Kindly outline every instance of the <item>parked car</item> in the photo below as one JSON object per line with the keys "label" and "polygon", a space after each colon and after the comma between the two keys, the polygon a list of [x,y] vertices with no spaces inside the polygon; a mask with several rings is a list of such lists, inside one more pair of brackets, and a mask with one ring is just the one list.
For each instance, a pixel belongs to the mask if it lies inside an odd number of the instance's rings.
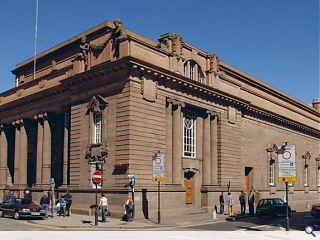
{"label": "parked car", "polygon": [[45,217],[45,210],[41,207],[37,205],[33,202],[27,199],[22,198],[10,197],[2,202],[0,205],[0,217],[9,216],[11,216],[15,218],[15,219],[19,219],[25,217],[34,217],[41,218]]}
{"label": "parked car", "polygon": [[320,204],[314,204],[316,205],[312,205],[312,207],[310,211],[311,216],[316,217],[320,217]]}
{"label": "parked car", "polygon": [[[287,205],[282,199],[278,198],[269,198],[265,199],[262,199],[258,202],[256,210],[256,216],[259,217],[266,216],[275,217],[282,216],[286,216],[286,211]],[[290,217],[293,211],[292,210],[289,205],[289,217]]]}

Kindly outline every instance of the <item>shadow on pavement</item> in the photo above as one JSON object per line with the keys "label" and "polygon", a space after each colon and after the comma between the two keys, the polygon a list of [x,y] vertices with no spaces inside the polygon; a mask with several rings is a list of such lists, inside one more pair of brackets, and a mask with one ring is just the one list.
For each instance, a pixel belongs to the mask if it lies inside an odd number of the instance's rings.
{"label": "shadow on pavement", "polygon": [[[315,231],[319,231],[320,229],[320,218],[315,218],[311,216],[309,212],[295,212],[289,220],[289,230],[293,230],[304,231],[306,226],[312,226]],[[244,217],[240,217],[235,220],[237,222],[241,223],[241,222],[254,224],[257,225],[266,225],[270,226],[274,228],[269,230],[274,230],[275,227],[278,231],[281,228],[285,229],[286,227],[286,217],[279,217],[275,218],[269,217],[264,217],[258,218],[255,216],[246,216]],[[238,228],[243,228],[249,230],[255,231],[264,230],[262,229],[256,229],[253,227],[244,227],[238,226]]]}

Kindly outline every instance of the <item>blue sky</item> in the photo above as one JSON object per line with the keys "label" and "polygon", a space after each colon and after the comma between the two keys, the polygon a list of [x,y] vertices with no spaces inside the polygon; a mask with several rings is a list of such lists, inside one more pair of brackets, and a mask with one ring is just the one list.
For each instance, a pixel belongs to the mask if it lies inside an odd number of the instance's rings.
{"label": "blue sky", "polygon": [[[158,39],[161,33],[173,32],[182,36],[184,40],[198,47],[203,50],[212,52],[218,55],[220,59],[236,67],[299,100],[310,104],[313,98],[320,98],[319,73],[319,0],[181,0],[163,0],[159,1],[143,0],[122,0],[118,1],[102,0],[39,0],[39,14],[37,52],[39,53],[67,39],[107,20],[112,21],[116,18],[121,18],[126,28],[154,40]],[[1,38],[0,50],[1,54],[0,63],[0,93],[14,87],[14,77],[11,72],[17,64],[33,56],[34,52],[35,13],[36,0],[0,0],[0,16]]]}

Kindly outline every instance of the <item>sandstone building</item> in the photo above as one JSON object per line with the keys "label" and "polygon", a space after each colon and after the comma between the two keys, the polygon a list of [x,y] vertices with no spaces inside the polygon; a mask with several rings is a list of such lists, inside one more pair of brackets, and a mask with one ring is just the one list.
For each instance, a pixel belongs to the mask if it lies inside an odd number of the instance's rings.
{"label": "sandstone building", "polygon": [[[69,188],[73,196],[73,207],[75,211],[87,212],[95,197],[95,188],[90,178],[96,167],[103,169],[103,181],[98,190],[107,193],[112,210],[122,212],[122,206],[131,190],[127,185],[129,176],[134,175],[137,180],[135,191],[136,214],[140,216],[155,215],[157,207],[157,183],[152,181],[152,155],[159,150],[165,157],[165,182],[161,184],[161,198],[163,214],[171,214],[191,208],[212,209],[217,202],[220,191],[227,191],[227,184],[236,197],[240,191],[254,189],[257,197],[284,196],[284,183],[277,183],[277,148],[285,142],[295,145],[298,181],[290,185],[290,202],[297,206],[317,201],[320,189],[320,100],[315,99],[311,107],[220,60],[215,54],[203,51],[183,40],[179,35],[170,33],[161,35],[158,43],[123,28],[120,21],[102,23],[36,56],[36,70],[34,75],[34,58],[29,59],[17,65],[13,72],[17,80],[16,87],[0,94],[0,191],[21,195],[24,188],[31,187],[35,202],[39,199],[41,192],[50,188],[50,180],[54,178],[58,193],[63,193]],[[105,163],[96,165],[91,163]]]}

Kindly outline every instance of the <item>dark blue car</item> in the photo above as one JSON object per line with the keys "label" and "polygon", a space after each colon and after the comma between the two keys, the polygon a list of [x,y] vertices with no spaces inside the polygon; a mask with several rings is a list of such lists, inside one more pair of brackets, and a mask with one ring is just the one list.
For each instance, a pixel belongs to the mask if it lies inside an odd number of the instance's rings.
{"label": "dark blue car", "polygon": [[[282,216],[286,216],[286,211],[287,205],[282,199],[278,198],[265,198],[267,199],[262,199],[258,202],[256,210],[256,216],[259,217],[266,216],[275,217]],[[290,217],[292,213],[290,206],[289,207],[288,213],[289,217]]]}
{"label": "dark blue car", "polygon": [[45,217],[45,212],[43,208],[37,205],[31,201],[27,199],[12,197],[11,197],[7,199],[3,201],[3,202],[0,206],[0,217],[9,216],[13,216],[16,220],[24,217],[41,218]]}

